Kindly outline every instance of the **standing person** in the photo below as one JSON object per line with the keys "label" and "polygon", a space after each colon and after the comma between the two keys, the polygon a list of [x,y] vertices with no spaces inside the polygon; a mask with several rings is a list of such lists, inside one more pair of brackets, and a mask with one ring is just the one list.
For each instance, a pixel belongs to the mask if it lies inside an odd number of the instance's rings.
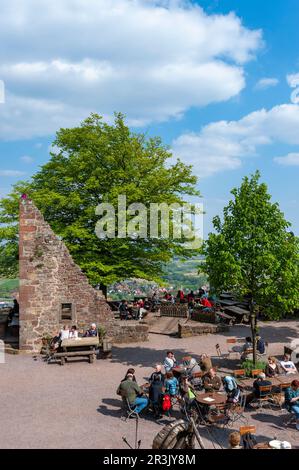
{"label": "standing person", "polygon": [[266,344],[265,342],[260,335],[256,335],[256,346],[258,353],[262,355],[265,354],[266,350]]}
{"label": "standing person", "polygon": [[164,363],[165,373],[170,372],[176,365],[176,360],[172,351],[167,351],[166,357],[164,361]]}
{"label": "standing person", "polygon": [[124,398],[128,400],[130,407],[135,407],[135,411],[138,415],[148,404],[148,399],[143,396],[143,392],[136,382],[133,381],[133,374],[128,373],[125,380],[121,382],[118,388],[116,393]]}
{"label": "standing person", "polygon": [[294,412],[296,416],[296,428],[299,432],[299,381],[297,380],[293,380],[290,387],[288,387],[285,391],[285,403],[286,407],[290,412]]}
{"label": "standing person", "polygon": [[154,371],[151,375],[149,379],[149,381],[150,383],[154,381],[158,375],[160,381],[164,382],[164,374],[162,372],[162,366],[160,364],[156,364],[155,367]]}
{"label": "standing person", "polygon": [[162,401],[164,381],[164,377],[160,370],[157,364],[155,372],[151,375],[150,381],[149,394],[149,399],[152,405],[152,406],[154,413],[154,417],[158,419],[162,417],[161,407]]}

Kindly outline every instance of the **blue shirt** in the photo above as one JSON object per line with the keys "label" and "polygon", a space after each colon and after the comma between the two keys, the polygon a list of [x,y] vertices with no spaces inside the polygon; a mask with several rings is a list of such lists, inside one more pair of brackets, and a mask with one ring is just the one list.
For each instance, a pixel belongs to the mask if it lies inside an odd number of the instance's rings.
{"label": "blue shirt", "polygon": [[290,410],[293,405],[298,404],[298,401],[296,402],[291,403],[291,399],[294,398],[299,397],[299,388],[298,390],[294,390],[292,387],[288,387],[285,391],[285,401],[286,407]]}
{"label": "blue shirt", "polygon": [[175,395],[177,394],[178,386],[178,380],[174,377],[171,379],[166,379],[165,383],[166,391],[171,395]]}

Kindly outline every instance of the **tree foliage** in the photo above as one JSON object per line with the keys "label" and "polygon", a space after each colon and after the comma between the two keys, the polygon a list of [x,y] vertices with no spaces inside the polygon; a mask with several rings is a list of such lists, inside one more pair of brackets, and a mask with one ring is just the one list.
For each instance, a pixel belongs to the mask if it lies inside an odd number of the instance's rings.
{"label": "tree foliage", "polygon": [[116,281],[130,277],[136,277],[160,281],[164,265],[175,256],[183,258],[191,257],[198,252],[185,248],[181,241],[167,238],[117,238],[100,240],[95,233],[95,227],[99,218],[95,213],[96,205],[106,201],[117,207],[118,194],[126,195],[127,203],[141,202],[147,207],[152,203],[183,203],[185,195],[200,195],[195,187],[197,180],[192,173],[192,169],[178,160],[172,164],[168,163],[172,154],[159,138],[149,138],[142,134],[132,133],[125,123],[123,115],[117,114],[112,125],[106,124],[97,114],[93,114],[78,127],[59,130],[53,143],[55,150],[48,162],[28,182],[19,182],[8,197],[3,198],[0,203],[0,275],[15,276],[17,269],[18,221],[18,203],[21,193],[27,193],[41,211],[57,235],[61,236],[73,257],[87,275],[92,283],[108,285]]}
{"label": "tree foliage", "polygon": [[213,223],[216,233],[211,233],[204,247],[206,262],[204,267],[209,276],[210,282],[217,293],[223,290],[230,290],[241,296],[248,295],[255,307],[260,309],[268,318],[278,319],[285,313],[292,312],[299,307],[299,244],[298,239],[289,229],[290,225],[285,219],[277,203],[272,203],[267,187],[264,183],[260,183],[260,175],[257,171],[251,178],[245,177],[240,188],[233,189],[231,193],[234,197],[224,209],[222,222],[218,216],[213,219]]}

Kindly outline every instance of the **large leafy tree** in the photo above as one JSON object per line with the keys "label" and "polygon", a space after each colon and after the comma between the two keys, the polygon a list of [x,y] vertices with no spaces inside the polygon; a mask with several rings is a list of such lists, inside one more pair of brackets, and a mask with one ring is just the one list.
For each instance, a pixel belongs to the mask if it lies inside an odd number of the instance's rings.
{"label": "large leafy tree", "polygon": [[234,197],[224,209],[222,222],[219,216],[213,219],[215,233],[210,234],[204,246],[204,253],[206,257],[204,267],[209,276],[211,286],[218,293],[226,289],[234,292],[240,297],[247,295],[250,300],[250,310],[251,324],[254,348],[254,362],[256,362],[256,347],[255,340],[257,328],[256,316],[257,310],[262,310],[266,317],[273,319],[278,319],[285,313],[294,311],[299,305],[299,244],[298,239],[289,229],[290,225],[285,219],[277,203],[272,203],[266,184],[260,182],[260,175],[258,171],[249,178],[245,177],[240,187],[230,191]]}
{"label": "large leafy tree", "polygon": [[105,201],[117,207],[118,195],[126,195],[127,205],[136,202],[143,203],[147,207],[152,203],[183,203],[185,195],[195,196],[200,194],[196,189],[197,178],[192,174],[191,166],[187,166],[178,160],[171,164],[172,154],[159,138],[149,138],[142,134],[132,133],[125,123],[122,115],[118,113],[112,126],[106,123],[97,115],[93,114],[78,127],[59,130],[54,141],[55,153],[51,153],[51,158],[29,181],[16,183],[11,194],[0,201],[0,275],[12,276],[17,273],[18,217],[18,202],[21,194],[26,193],[31,197],[53,229],[65,242],[75,260],[87,275],[92,283],[107,285],[124,278],[135,277],[160,281],[164,265],[175,256],[186,258],[193,256],[195,251],[186,248],[181,239],[161,238],[128,238],[100,239],[96,236],[95,227],[99,218],[95,213],[96,206]]}

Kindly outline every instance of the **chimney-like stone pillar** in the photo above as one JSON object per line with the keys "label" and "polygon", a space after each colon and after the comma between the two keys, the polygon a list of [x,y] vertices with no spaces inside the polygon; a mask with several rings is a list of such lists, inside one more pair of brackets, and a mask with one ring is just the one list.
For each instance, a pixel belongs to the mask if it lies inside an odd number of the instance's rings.
{"label": "chimney-like stone pillar", "polygon": [[54,233],[32,201],[23,195],[20,201],[19,242],[20,286],[19,294],[20,314],[20,350],[39,351],[41,346],[43,336],[54,335],[66,324],[70,326],[74,324],[80,329],[85,329],[93,322],[104,326],[108,331],[113,331],[113,315],[109,306],[102,295],[90,285],[85,275],[75,263],[65,245]]}

